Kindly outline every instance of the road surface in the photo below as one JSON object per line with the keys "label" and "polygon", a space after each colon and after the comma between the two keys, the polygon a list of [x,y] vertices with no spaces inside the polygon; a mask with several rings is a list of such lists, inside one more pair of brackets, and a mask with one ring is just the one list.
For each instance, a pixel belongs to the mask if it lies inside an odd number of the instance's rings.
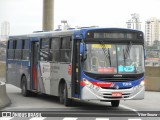
{"label": "road surface", "polygon": [[[109,116],[113,118],[113,117],[117,117],[121,114],[125,116],[126,115],[131,113],[127,113],[130,112],[137,113],[137,111],[160,111],[160,92],[146,92],[144,100],[141,100],[121,101],[120,107],[116,108],[111,107],[111,106],[110,102],[102,102],[104,103],[96,102],[91,102],[93,103],[85,102],[74,101],[74,106],[70,107],[66,107],[63,105],[59,103],[59,99],[56,97],[45,95],[37,95],[35,98],[34,96],[28,97],[23,97],[21,94],[21,90],[13,85],[7,84],[6,86],[8,95],[11,100],[12,104],[0,110],[3,111],[39,111],[43,112],[48,111],[46,113],[55,115],[55,117],[65,117],[63,116],[74,117],[79,116],[90,117],[94,116],[101,117]],[[153,118],[152,116],[152,120],[154,120]],[[160,120],[160,119],[156,119],[156,120]],[[127,112],[122,112],[125,111]]]}
{"label": "road surface", "polygon": [[[44,95],[39,95],[35,97],[34,96],[28,97],[23,97],[21,94],[21,89],[18,88],[10,84],[7,84],[6,87],[8,95],[12,102],[13,103],[9,106],[5,108],[5,109],[30,108],[40,108],[45,109],[50,108],[48,109],[55,108],[66,108],[64,105],[60,104],[58,98],[56,97]],[[160,111],[160,92],[150,92],[146,91],[144,100],[137,100],[121,101],[120,107],[116,109],[117,110],[122,110],[127,109],[141,111]],[[116,110],[113,107],[112,109],[110,102],[105,102],[101,103],[99,102],[87,103],[83,103],[76,101],[74,105],[74,107],[66,107],[68,108],[81,109],[81,107],[103,107],[103,105],[105,109],[110,109]]]}

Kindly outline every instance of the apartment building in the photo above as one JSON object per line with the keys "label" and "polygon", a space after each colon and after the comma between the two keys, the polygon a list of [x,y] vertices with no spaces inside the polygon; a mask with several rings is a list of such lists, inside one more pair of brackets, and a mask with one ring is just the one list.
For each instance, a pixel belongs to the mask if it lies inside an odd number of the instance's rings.
{"label": "apartment building", "polygon": [[133,14],[131,14],[131,19],[126,22],[128,30],[129,29],[141,30],[141,23],[139,18],[139,14],[135,13]]}
{"label": "apartment building", "polygon": [[153,17],[149,19],[145,22],[145,37],[146,43],[148,46],[152,46],[155,42],[156,41],[160,41],[160,20],[154,17]]}

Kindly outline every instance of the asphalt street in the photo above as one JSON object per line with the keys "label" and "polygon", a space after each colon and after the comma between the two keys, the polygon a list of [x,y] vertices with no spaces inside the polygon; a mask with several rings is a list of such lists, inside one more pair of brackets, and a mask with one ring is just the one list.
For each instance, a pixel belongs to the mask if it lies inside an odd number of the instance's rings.
{"label": "asphalt street", "polygon": [[150,92],[146,91],[144,100],[135,100],[121,101],[120,107],[118,108],[112,108],[110,102],[83,102],[75,101],[73,107],[66,107],[63,105],[59,103],[59,99],[57,97],[45,95],[41,95],[41,94],[35,97],[34,96],[28,97],[23,97],[21,94],[21,89],[18,88],[10,84],[7,84],[6,87],[8,95],[12,102],[12,104],[4,109],[19,109],[17,108],[24,109],[35,108],[48,109],[60,108],[65,109],[76,109],[80,110],[85,107],[86,107],[86,109],[92,108],[91,109],[95,108],[99,108],[109,110],[124,110],[139,111],[160,111],[160,92]]}
{"label": "asphalt street", "polygon": [[110,102],[86,102],[74,101],[74,102],[73,106],[69,107],[65,107],[65,106],[59,103],[59,99],[56,97],[42,94],[36,95],[38,96],[23,97],[21,94],[21,89],[9,84],[6,84],[7,93],[12,103],[8,106],[0,110],[3,111],[39,111],[43,113],[48,115],[51,114],[55,116],[56,117],[74,117],[78,116],[89,117],[95,117],[93,116],[102,117],[109,116],[113,118],[114,117],[118,117],[120,114],[123,118],[123,114],[125,116],[130,115],[132,118],[132,115],[138,111],[160,111],[160,92],[150,92],[146,91],[144,100],[139,100],[121,101],[120,107],[116,108],[111,107],[111,106]]}

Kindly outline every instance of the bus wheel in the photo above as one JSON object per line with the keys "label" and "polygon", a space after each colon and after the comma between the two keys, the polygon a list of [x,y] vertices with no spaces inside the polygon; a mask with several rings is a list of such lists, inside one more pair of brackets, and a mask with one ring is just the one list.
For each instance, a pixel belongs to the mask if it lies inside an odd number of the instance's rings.
{"label": "bus wheel", "polygon": [[29,91],[27,89],[27,81],[25,76],[23,76],[22,79],[21,87],[21,91],[22,95],[26,97],[29,96]]}
{"label": "bus wheel", "polygon": [[59,91],[59,95],[60,103],[62,103],[63,105],[64,101],[64,84],[62,82],[60,85]]}
{"label": "bus wheel", "polygon": [[64,83],[60,85],[60,90],[59,88],[60,92],[59,90],[60,95],[59,93],[60,97],[60,103],[64,104],[66,106],[70,106],[71,104],[71,99],[68,98],[68,94],[67,87],[66,83]]}
{"label": "bus wheel", "polygon": [[111,103],[112,107],[118,107],[120,102],[120,100],[112,100]]}
{"label": "bus wheel", "polygon": [[67,85],[65,83],[64,90],[64,105],[67,106],[71,106],[72,104],[72,100],[68,98],[68,94]]}

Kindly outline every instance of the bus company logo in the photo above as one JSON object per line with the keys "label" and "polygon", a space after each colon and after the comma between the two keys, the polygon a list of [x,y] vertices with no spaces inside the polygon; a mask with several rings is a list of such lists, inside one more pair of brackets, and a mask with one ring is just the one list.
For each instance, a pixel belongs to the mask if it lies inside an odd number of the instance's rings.
{"label": "bus company logo", "polygon": [[45,72],[49,72],[49,68],[47,68],[43,66],[42,68],[42,72],[45,73]]}
{"label": "bus company logo", "polygon": [[119,89],[119,88],[118,84],[115,88],[118,89]]}
{"label": "bus company logo", "polygon": [[112,87],[116,87],[116,85],[117,84],[113,83],[109,86]]}
{"label": "bus company logo", "polygon": [[111,88],[119,89],[119,86],[114,83],[112,83],[110,87]]}
{"label": "bus company logo", "polygon": [[123,84],[122,82],[123,86],[132,86],[132,83],[130,82],[123,82]]}
{"label": "bus company logo", "polygon": [[12,116],[11,112],[2,112],[2,117],[12,117]]}
{"label": "bus company logo", "polygon": [[121,75],[114,75],[114,77],[124,77]]}

